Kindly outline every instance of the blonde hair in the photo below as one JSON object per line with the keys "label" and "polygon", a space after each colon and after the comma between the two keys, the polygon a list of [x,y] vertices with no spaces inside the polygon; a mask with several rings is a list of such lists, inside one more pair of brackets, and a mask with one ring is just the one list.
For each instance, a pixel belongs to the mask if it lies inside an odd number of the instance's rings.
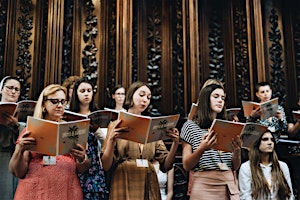
{"label": "blonde hair", "polygon": [[224,90],[224,85],[223,84],[220,80],[216,79],[207,79],[204,83],[202,87],[202,89],[209,85],[213,84],[220,85]]}
{"label": "blonde hair", "polygon": [[44,118],[43,111],[44,100],[47,99],[48,96],[53,94],[58,91],[63,91],[67,97],[67,92],[66,88],[58,84],[51,84],[44,88],[39,97],[36,105],[34,113],[34,117],[39,118]]}

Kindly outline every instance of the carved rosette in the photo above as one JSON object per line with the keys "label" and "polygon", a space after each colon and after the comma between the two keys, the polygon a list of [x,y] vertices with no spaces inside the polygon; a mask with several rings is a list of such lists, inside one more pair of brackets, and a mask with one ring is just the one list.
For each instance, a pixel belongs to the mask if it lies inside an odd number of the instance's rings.
{"label": "carved rosette", "polygon": [[33,9],[33,5],[31,0],[22,0],[24,1],[20,1],[19,8],[20,12],[20,16],[18,18],[18,27],[17,32],[19,37],[17,41],[17,55],[16,65],[20,68],[16,70],[16,75],[21,84],[21,91],[20,98],[21,100],[28,99],[29,99],[28,91],[30,90],[30,85],[31,84],[26,81],[31,77],[31,70],[32,66],[31,64],[32,56],[29,50],[30,45],[32,44],[32,40],[28,39],[30,38],[32,34],[31,30],[33,29],[33,15],[32,13]]}
{"label": "carved rosette", "polygon": [[93,13],[95,9],[94,5],[92,1],[93,0],[86,0],[84,9],[85,7],[86,20],[85,18],[86,29],[83,34],[83,39],[86,45],[85,46],[82,52],[83,56],[82,61],[83,70],[84,68],[83,75],[85,77],[87,77],[94,83],[95,87],[95,91],[93,92],[97,92],[97,86],[98,72],[97,70],[98,66],[98,62],[96,58],[96,54],[98,50],[97,46],[96,45],[95,40],[98,34],[97,23],[97,18]]}
{"label": "carved rosette", "polygon": [[271,45],[269,49],[270,58],[271,62],[270,66],[272,70],[271,73],[272,78],[271,79],[271,83],[274,88],[274,90],[273,94],[275,97],[279,97],[279,101],[281,104],[286,101],[287,98],[285,88],[285,81],[284,72],[283,70],[284,66],[282,65],[283,61],[282,55],[283,53],[283,48],[280,42],[281,42],[282,37],[281,36],[281,30],[279,30],[278,25],[278,17],[277,13],[275,9],[272,9],[271,12],[269,19],[270,27],[270,29],[268,33]]}
{"label": "carved rosette", "polygon": [[162,42],[160,29],[161,23],[161,17],[157,7],[155,5],[152,9],[152,15],[148,16],[148,28],[147,26],[148,34],[147,40],[148,42],[148,57],[147,55],[148,62],[147,71],[148,83],[151,87],[152,91],[152,96],[151,115],[161,115],[161,114],[158,109],[157,102],[161,100],[162,96],[161,91],[162,93],[161,83],[160,85],[161,77],[160,71],[161,63],[161,53],[162,55],[161,44]]}

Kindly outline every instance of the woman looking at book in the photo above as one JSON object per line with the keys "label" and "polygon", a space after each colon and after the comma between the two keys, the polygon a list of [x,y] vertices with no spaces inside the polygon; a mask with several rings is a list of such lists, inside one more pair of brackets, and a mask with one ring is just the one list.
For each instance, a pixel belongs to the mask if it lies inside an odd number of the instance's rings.
{"label": "woman looking at book", "polygon": [[217,141],[215,132],[209,129],[214,119],[223,119],[225,110],[225,93],[223,87],[215,84],[211,84],[200,90],[198,101],[201,102],[198,106],[196,115],[198,116],[193,120],[189,120],[185,122],[182,128],[180,136],[182,140],[182,158],[184,170],[193,170],[194,172],[191,192],[190,197],[191,200],[212,199],[216,200],[233,199],[239,199],[239,191],[233,171],[238,169],[241,163],[241,141],[239,137],[232,139],[232,144],[233,152],[224,152],[211,149],[218,141]]}
{"label": "woman looking at book", "polygon": [[[1,172],[0,179],[0,193],[2,199],[13,199],[13,198],[17,184],[17,179],[9,172],[8,167],[11,156],[14,151],[15,146],[15,142],[19,135],[20,125],[18,121],[17,117],[8,114],[1,111],[0,122],[0,174]],[[20,94],[20,82],[15,77],[6,76],[1,80],[0,84],[0,88],[1,102],[17,102],[19,98]]]}
{"label": "woman looking at book", "polygon": [[[105,177],[103,169],[101,164],[100,157],[98,142],[96,133],[101,135],[100,129],[94,131],[91,127],[88,136],[88,141],[86,150],[88,158],[91,162],[91,167],[88,172],[83,174],[79,174],[80,181],[81,185],[83,191],[84,199],[106,199],[108,193],[106,185]],[[94,111],[99,110],[94,100],[94,85],[89,79],[85,77],[80,79],[75,83],[73,91],[71,104],[70,107],[70,111],[76,112],[82,114],[87,115]]]}
{"label": "woman looking at book", "polygon": [[[69,154],[54,156],[44,155],[28,150],[32,145],[36,145],[36,141],[34,137],[30,137],[30,133],[25,128],[20,135],[17,141],[16,147],[9,164],[9,169],[19,180],[18,186],[15,195],[14,199],[30,200],[35,199],[56,199],[82,199],[82,192],[77,172],[83,173],[89,169],[90,164],[86,158],[86,153],[84,147],[78,143],[75,150],[74,147]],[[52,84],[43,89],[39,97],[34,112],[34,117],[42,119],[60,122],[64,112],[64,108],[66,101],[66,88],[56,84]],[[45,134],[51,134],[46,131],[45,129]]]}
{"label": "woman looking at book", "polygon": [[80,79],[80,78],[81,77],[73,75],[75,76],[71,76],[66,79],[65,80],[62,85],[64,87],[66,87],[67,91],[67,100],[66,98],[67,102],[65,108],[65,109],[69,109],[70,107],[70,105],[72,97],[74,85],[76,81]]}
{"label": "woman looking at book", "polygon": [[[121,120],[116,120],[109,125],[107,136],[103,146],[101,159],[102,161],[104,170],[107,171],[111,179],[109,199],[116,199],[120,200],[133,199],[143,199],[148,200],[161,199],[160,190],[155,169],[151,161],[157,160],[160,165],[160,170],[163,172],[170,170],[173,166],[175,155],[179,142],[179,133],[176,128],[168,129],[167,134],[173,141],[169,152],[162,140],[144,144],[137,143],[121,139],[117,139],[126,131],[126,127],[118,128]],[[130,113],[141,115],[146,112],[149,107],[151,98],[151,89],[146,83],[140,82],[134,82],[129,88],[126,97],[124,107]]]}
{"label": "woman looking at book", "polygon": [[113,101],[112,102],[112,108],[119,111],[121,110],[125,111],[125,108],[124,110],[123,106],[125,99],[126,92],[125,94],[125,88],[121,85],[117,85],[112,89],[111,93],[111,97]]}
{"label": "woman looking at book", "polygon": [[276,153],[274,149],[275,141],[272,133],[268,130],[258,139],[250,150],[249,155],[249,160],[241,165],[239,172],[239,183],[241,195],[241,200],[263,200],[261,199],[276,200],[278,199],[283,200],[293,200],[294,198],[291,180],[290,176],[289,169],[286,163],[279,161]]}
{"label": "woman looking at book", "polygon": [[[274,116],[263,120],[260,119],[260,117],[263,113],[265,111],[259,108],[259,107],[251,112],[249,121],[256,122],[260,123],[266,126],[267,126],[270,131],[278,133],[279,134],[274,135],[275,141],[278,142],[279,137],[281,133],[286,133],[288,128],[287,123],[285,112],[283,107],[279,105],[278,106],[278,110]],[[271,85],[267,82],[260,82],[255,86],[257,100],[260,104],[261,103],[271,100],[272,96],[272,92]]]}

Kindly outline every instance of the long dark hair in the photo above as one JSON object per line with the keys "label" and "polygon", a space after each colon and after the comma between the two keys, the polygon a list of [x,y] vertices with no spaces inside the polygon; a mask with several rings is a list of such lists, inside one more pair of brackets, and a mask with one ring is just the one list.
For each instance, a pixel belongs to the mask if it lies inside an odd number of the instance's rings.
{"label": "long dark hair", "polygon": [[70,110],[74,112],[80,112],[80,103],[77,92],[78,88],[81,83],[87,83],[91,85],[92,86],[93,94],[92,100],[89,105],[89,108],[91,112],[98,110],[98,107],[95,102],[94,98],[95,94],[94,90],[94,86],[93,82],[86,77],[83,77],[75,82],[73,90],[72,98],[70,106]]}
{"label": "long dark hair", "polygon": [[[198,102],[197,114],[194,120],[201,128],[206,129],[210,127],[212,123],[213,119],[213,112],[211,108],[211,106],[210,97],[212,92],[217,89],[222,89],[224,92],[224,88],[220,85],[214,84],[212,84],[205,87],[200,91],[198,99],[199,104]],[[217,118],[220,119],[225,119],[225,103],[224,106],[221,112],[217,114]]]}
{"label": "long dark hair", "polygon": [[[264,134],[269,132],[270,134],[270,131],[268,130],[260,136],[260,138],[256,141],[251,149],[250,148],[249,157],[250,167],[252,176],[251,183],[252,197],[255,199],[261,198],[266,199],[270,193],[270,191],[268,183],[260,167],[261,159],[259,147],[261,143],[261,140]],[[289,199],[291,192],[288,184],[286,179],[280,167],[280,166],[276,152],[273,150],[274,151],[269,153],[269,162],[272,163],[271,177],[272,183],[278,190],[279,199]],[[275,146],[275,141],[274,144]]]}

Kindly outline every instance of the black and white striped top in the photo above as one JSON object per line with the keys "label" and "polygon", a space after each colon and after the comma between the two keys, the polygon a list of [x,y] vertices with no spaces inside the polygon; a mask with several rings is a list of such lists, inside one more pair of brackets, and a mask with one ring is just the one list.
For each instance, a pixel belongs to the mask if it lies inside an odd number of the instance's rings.
{"label": "black and white striped top", "polygon": [[[219,163],[226,163],[229,168],[232,169],[232,153],[230,152],[222,152],[215,150],[210,149],[204,152],[198,163],[194,168],[194,171],[199,171],[216,170],[220,170],[218,164]],[[203,136],[208,130],[201,129],[196,123],[190,120],[187,120],[183,125],[182,130],[181,128],[180,138],[191,145],[192,146],[192,150],[194,153],[198,147],[199,146]]]}

